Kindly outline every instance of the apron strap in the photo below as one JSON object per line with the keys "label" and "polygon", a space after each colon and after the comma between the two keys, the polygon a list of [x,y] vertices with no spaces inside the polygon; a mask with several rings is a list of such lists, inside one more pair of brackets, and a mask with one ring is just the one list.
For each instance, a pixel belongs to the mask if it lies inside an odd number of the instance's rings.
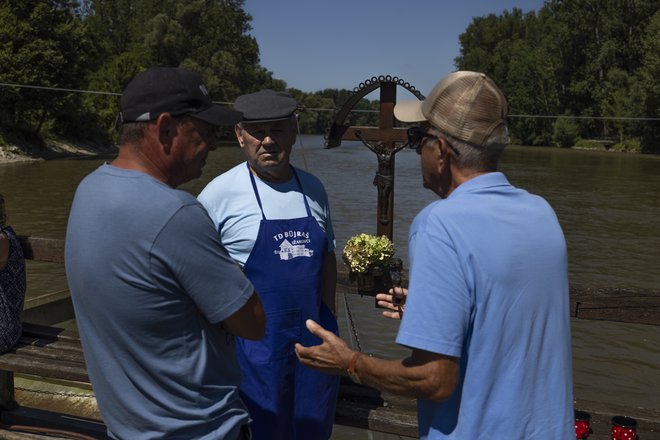
{"label": "apron strap", "polygon": [[[262,219],[266,220],[262,204],[255,181],[254,176],[250,169],[249,163],[247,161],[246,164],[255,196],[260,209],[262,214]],[[312,214],[301,183],[297,173],[293,166],[289,165],[290,166],[294,176],[302,194],[308,218],[312,216]]]}
{"label": "apron strap", "polygon": [[304,190],[301,183],[297,173],[294,167],[291,166],[294,175],[299,187],[302,194],[304,203],[306,208],[307,215],[308,217],[312,217],[311,209],[310,208],[306,197],[305,196]]}
{"label": "apron strap", "polygon": [[259,194],[257,189],[255,180],[253,174],[250,169],[249,163],[247,162],[246,161],[246,165],[248,169],[248,172],[256,199],[262,214],[262,219],[266,219],[263,209]]}

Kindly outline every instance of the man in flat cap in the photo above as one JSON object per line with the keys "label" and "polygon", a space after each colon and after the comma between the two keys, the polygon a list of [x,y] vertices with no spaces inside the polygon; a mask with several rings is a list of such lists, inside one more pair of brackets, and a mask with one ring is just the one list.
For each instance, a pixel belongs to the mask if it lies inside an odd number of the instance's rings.
{"label": "man in flat cap", "polygon": [[394,116],[402,122],[418,122],[419,126],[408,129],[408,144],[420,155],[423,185],[442,198],[423,209],[412,223],[409,235],[410,280],[404,309],[394,305],[390,294],[378,294],[379,305],[388,308],[384,316],[402,318],[396,342],[412,350],[406,359],[388,360],[363,355],[348,348],[343,341],[309,320],[308,329],[325,341],[314,348],[296,344],[297,354],[304,364],[334,374],[347,374],[354,380],[383,390],[418,398],[419,435],[423,439],[574,439],[571,349],[566,242],[554,211],[544,199],[512,186],[496,166],[507,142],[507,102],[496,84],[484,73],[461,71],[444,76],[423,101],[401,101],[394,108]]}
{"label": "man in flat cap", "polygon": [[324,440],[330,437],[338,389],[338,379],[303,367],[296,358],[293,345],[302,340],[308,345],[321,342],[303,328],[306,319],[320,320],[325,326],[337,334],[337,323],[334,315],[336,272],[335,246],[327,195],[321,182],[314,176],[290,165],[289,158],[297,133],[296,101],[287,93],[269,90],[238,96],[233,107],[243,113],[243,120],[235,126],[235,134],[247,160],[213,180],[199,195],[200,202],[207,208],[222,242],[230,255],[241,264],[260,296],[267,315],[266,336],[259,342],[238,338],[237,351],[243,375],[240,390],[253,418],[252,429],[255,440],[287,439]]}
{"label": "man in flat cap", "polygon": [[249,415],[237,392],[241,374],[235,354],[234,336],[258,340],[265,332],[265,316],[256,290],[219,243],[213,223],[200,203],[191,195],[174,187],[199,176],[207,155],[216,145],[215,126],[233,124],[241,118],[238,112],[213,104],[200,75],[182,69],[159,67],[140,72],[126,87],[119,102],[122,120],[119,155],[84,178],[77,189],[69,217],[65,246],[66,271],[88,370],[103,420],[111,438],[135,440],[161,438],[237,440],[249,438]]}

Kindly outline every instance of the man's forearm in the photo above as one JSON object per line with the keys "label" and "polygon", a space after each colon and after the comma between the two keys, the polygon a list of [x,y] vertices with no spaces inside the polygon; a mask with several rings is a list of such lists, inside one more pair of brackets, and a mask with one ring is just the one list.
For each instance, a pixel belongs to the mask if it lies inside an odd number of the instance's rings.
{"label": "man's forearm", "polygon": [[443,401],[450,397],[456,385],[458,368],[457,359],[439,355],[433,360],[416,359],[414,354],[406,359],[389,360],[363,355],[358,357],[354,369],[359,378],[361,383],[371,386],[380,390],[395,394],[438,401]]}

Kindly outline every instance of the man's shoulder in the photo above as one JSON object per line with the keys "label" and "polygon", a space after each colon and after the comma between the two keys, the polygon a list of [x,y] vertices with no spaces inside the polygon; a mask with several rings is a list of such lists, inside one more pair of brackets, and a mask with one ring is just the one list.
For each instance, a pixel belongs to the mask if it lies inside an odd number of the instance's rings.
{"label": "man's shoulder", "polygon": [[308,171],[294,166],[294,168],[300,179],[306,179],[314,181],[321,183],[320,179],[314,174]]}
{"label": "man's shoulder", "polygon": [[244,162],[243,162],[220,174],[211,180],[203,189],[200,193],[199,198],[202,199],[209,195],[214,195],[220,193],[224,194],[241,188],[244,185],[238,183],[248,178],[248,172]]}
{"label": "man's shoulder", "polygon": [[300,180],[302,185],[305,190],[310,189],[314,189],[320,191],[325,192],[325,188],[321,180],[315,175],[305,170],[295,167],[294,168]]}

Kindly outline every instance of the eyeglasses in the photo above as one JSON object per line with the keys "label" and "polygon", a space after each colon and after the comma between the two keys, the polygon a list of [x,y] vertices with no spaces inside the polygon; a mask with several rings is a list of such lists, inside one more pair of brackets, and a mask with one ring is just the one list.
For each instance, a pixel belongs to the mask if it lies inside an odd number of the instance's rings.
{"label": "eyeglasses", "polygon": [[412,127],[407,130],[408,147],[412,149],[419,150],[423,146],[427,139],[433,139],[438,140],[439,138],[437,136],[427,133],[425,129],[421,127]]}
{"label": "eyeglasses", "polygon": [[[421,127],[410,127],[407,131],[408,148],[415,149],[418,154],[420,154],[420,149],[425,143],[427,139],[434,140],[439,140],[441,137],[428,133],[425,128]],[[445,141],[455,154],[456,156],[460,155],[459,151],[445,138]]]}

